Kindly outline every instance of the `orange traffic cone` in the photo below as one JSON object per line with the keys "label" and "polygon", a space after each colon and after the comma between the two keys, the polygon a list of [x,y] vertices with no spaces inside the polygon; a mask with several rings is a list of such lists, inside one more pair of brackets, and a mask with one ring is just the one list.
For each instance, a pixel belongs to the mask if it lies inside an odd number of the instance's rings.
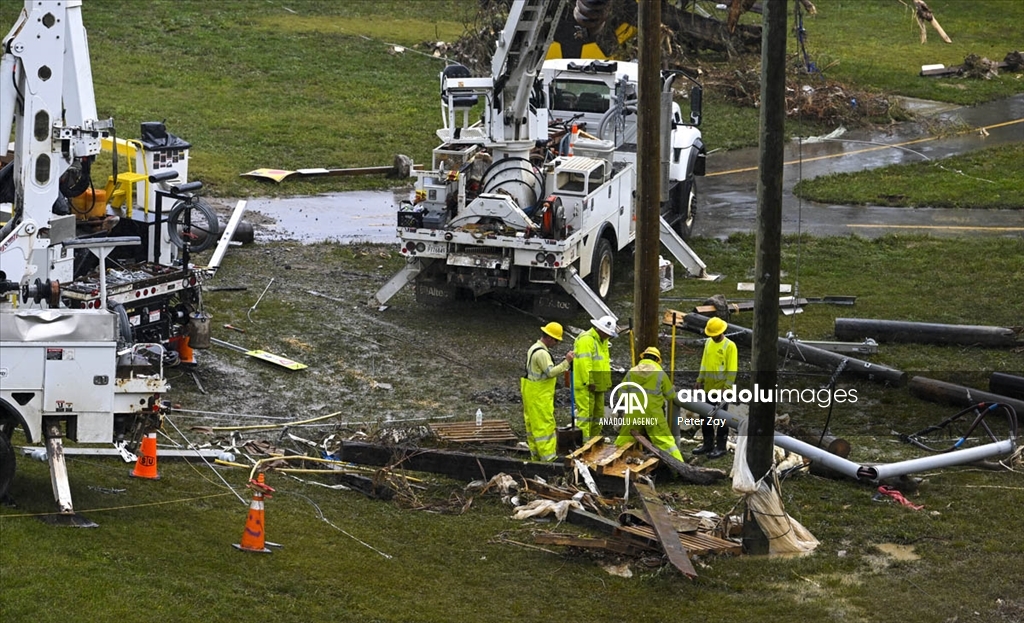
{"label": "orange traffic cone", "polygon": [[145,436],[142,440],[140,453],[133,471],[129,473],[132,477],[156,480],[160,479],[157,466],[157,453],[156,432],[145,434]]}
{"label": "orange traffic cone", "polygon": [[232,544],[235,548],[245,551],[264,553],[270,553],[273,551],[266,547],[265,534],[264,507],[264,497],[271,498],[269,494],[275,490],[265,484],[265,479],[263,473],[259,473],[258,480],[250,481],[249,486],[253,491],[253,498],[250,505],[244,530],[239,544]]}
{"label": "orange traffic cone", "polygon": [[574,146],[578,137],[579,131],[577,124],[572,124],[571,129],[570,138],[568,150],[568,156],[574,156]]}

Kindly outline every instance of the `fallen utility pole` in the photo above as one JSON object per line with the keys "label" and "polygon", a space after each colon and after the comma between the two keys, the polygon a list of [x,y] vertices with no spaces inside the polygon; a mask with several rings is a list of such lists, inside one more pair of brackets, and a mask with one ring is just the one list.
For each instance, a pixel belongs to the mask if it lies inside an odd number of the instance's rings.
{"label": "fallen utility pole", "polygon": [[[906,372],[894,369],[809,346],[795,339],[778,338],[777,343],[778,353],[791,359],[834,370],[842,361],[846,361],[844,373],[850,373],[872,381],[898,386],[905,385],[907,378]],[[728,323],[727,336],[738,344],[750,347],[752,337],[752,330],[732,323]],[[699,314],[690,313],[682,315],[685,328],[701,334],[709,318]]]}
{"label": "fallen utility pole", "polygon": [[1024,415],[1024,401],[967,387],[920,376],[916,376],[910,379],[908,386],[911,395],[933,402],[964,407],[980,403],[998,403],[1005,404],[1013,408],[1018,415]]}
{"label": "fallen utility pole", "polygon": [[856,318],[836,318],[835,323],[835,336],[841,340],[858,340],[870,337],[878,342],[977,345],[995,347],[1012,346],[1017,343],[1015,333],[1012,329],[1002,327],[971,325],[958,325]]}
{"label": "fallen utility pole", "polygon": [[[774,444],[784,449],[798,454],[810,460],[855,480],[875,483],[909,474],[947,467],[967,464],[1013,453],[1016,447],[1014,436],[1005,440],[965,449],[888,464],[859,464],[783,434],[775,432],[774,437]],[[743,418],[706,403],[685,403],[683,407],[704,417],[714,416],[725,419],[730,427],[738,429]]]}
{"label": "fallen utility pole", "polygon": [[[993,372],[990,377],[989,382],[989,389],[992,393],[1013,398],[1024,400],[1024,377],[997,372]],[[1024,413],[1019,414],[1024,418]]]}

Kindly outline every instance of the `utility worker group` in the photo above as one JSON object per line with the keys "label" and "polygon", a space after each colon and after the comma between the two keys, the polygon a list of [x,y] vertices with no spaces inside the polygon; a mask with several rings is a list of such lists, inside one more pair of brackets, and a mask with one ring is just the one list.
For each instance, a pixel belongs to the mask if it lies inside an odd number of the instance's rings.
{"label": "utility worker group", "polygon": [[[556,365],[549,349],[564,340],[562,324],[551,322],[540,328],[541,336],[527,351],[524,374],[520,381],[527,441],[533,461],[554,461],[557,457],[557,440],[554,401],[558,376],[568,373],[574,397],[574,420],[586,440],[603,434],[603,426],[612,422],[619,430],[614,444],[621,446],[633,441],[633,429],[642,430],[655,446],[679,460],[684,461],[665,409],[671,404],[683,406],[682,390],[677,394],[673,386],[671,374],[662,368],[662,357],[658,348],[653,346],[644,350],[638,363],[626,373],[622,386],[631,386],[646,396],[646,403],[641,412],[631,411],[624,417],[606,418],[605,394],[611,389],[611,359],[609,353],[609,341],[619,335],[612,315],[590,320],[592,327],[577,337],[573,346]],[[735,387],[737,356],[735,344],[724,335],[728,323],[719,318],[711,318],[704,331],[707,337],[695,389],[701,392],[720,394],[726,389]],[[703,444],[694,450],[694,454],[708,454],[711,459],[725,454],[728,428],[723,418],[700,418],[699,422],[703,435]]]}

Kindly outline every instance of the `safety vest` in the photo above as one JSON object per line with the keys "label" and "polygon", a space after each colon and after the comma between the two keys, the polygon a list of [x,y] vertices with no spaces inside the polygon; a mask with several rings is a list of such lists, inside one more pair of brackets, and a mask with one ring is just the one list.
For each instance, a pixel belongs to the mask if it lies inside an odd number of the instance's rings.
{"label": "safety vest", "polygon": [[575,357],[573,363],[574,384],[577,389],[585,388],[591,384],[595,385],[595,392],[604,392],[611,388],[609,341],[600,339],[594,327],[578,336],[574,344]]}
{"label": "safety vest", "polygon": [[720,342],[716,342],[711,338],[707,338],[705,345],[699,371],[697,382],[702,383],[705,390],[718,389],[727,389],[733,386],[735,382],[738,364],[738,355],[736,345],[726,337]]}

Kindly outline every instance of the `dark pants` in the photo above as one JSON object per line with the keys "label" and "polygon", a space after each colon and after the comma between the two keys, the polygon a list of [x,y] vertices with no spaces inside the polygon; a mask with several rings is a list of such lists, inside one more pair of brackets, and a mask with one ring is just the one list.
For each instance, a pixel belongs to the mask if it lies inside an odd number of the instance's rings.
{"label": "dark pants", "polygon": [[[707,422],[717,416],[713,415],[711,417],[702,419],[701,429],[703,438],[703,447],[708,450],[715,448],[725,451],[729,427],[726,425],[715,426]],[[722,403],[716,411],[728,411],[729,403]],[[717,435],[715,430],[717,427]]]}

